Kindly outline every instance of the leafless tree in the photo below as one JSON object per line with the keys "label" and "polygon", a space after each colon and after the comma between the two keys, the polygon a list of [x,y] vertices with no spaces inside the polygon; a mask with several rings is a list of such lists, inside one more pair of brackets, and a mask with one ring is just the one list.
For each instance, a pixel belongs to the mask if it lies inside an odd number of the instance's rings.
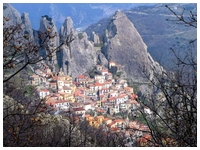
{"label": "leafless tree", "polygon": [[[28,65],[36,64],[41,61],[45,60],[49,61],[60,49],[63,44],[69,45],[74,38],[72,33],[68,36],[66,40],[61,42],[59,46],[53,49],[50,49],[50,45],[44,44],[57,35],[57,33],[53,33],[53,26],[49,26],[46,32],[37,34],[39,39],[40,39],[40,43],[35,42],[33,38],[25,30],[23,24],[9,24],[10,18],[3,17],[3,86],[3,100],[4,104],[3,109],[3,146],[63,146],[65,142],[66,130],[64,127],[66,125],[66,121],[55,116],[51,115],[52,109],[46,105],[44,99],[40,99],[37,94],[35,87],[27,84],[27,79],[21,77],[19,76],[29,77],[25,70]],[[42,49],[46,49],[46,54],[44,57],[41,53]],[[60,138],[58,141],[58,137]]]}
{"label": "leafless tree", "polygon": [[[37,37],[40,41],[40,43],[36,42],[29,34],[25,29],[22,23],[20,24],[16,24],[10,25],[9,21],[11,20],[7,17],[3,17],[3,70],[4,68],[3,75],[3,83],[7,82],[9,80],[21,71],[28,65],[35,64],[43,60],[48,60],[50,61],[54,55],[58,52],[59,52],[61,46],[65,44],[65,45],[69,46],[72,41],[74,40],[73,33],[70,33],[65,41],[62,41],[58,47],[52,48],[50,45],[46,44],[50,40],[56,36],[58,36],[58,33],[53,32],[53,25],[52,25],[48,27],[46,32],[39,32],[38,37]],[[45,50],[46,56],[42,55],[41,51],[42,51]]]}
{"label": "leafless tree", "polygon": [[[171,49],[175,56],[175,58],[173,61],[175,65],[169,71],[165,71],[161,74],[157,73],[152,67],[154,73],[154,77],[151,81],[148,75],[144,69],[144,73],[149,80],[152,84],[153,94],[147,96],[143,95],[143,96],[139,101],[142,107],[148,107],[152,112],[151,116],[146,114],[142,110],[141,112],[150,130],[152,138],[150,142],[155,146],[186,146],[197,147],[197,70],[196,39],[188,42],[189,46],[186,53],[183,54],[177,53],[177,51],[172,48]],[[179,15],[166,5],[166,9],[167,7],[174,15],[178,19],[174,20],[187,26],[197,28],[197,15],[190,12],[190,16],[185,20],[184,11]]]}

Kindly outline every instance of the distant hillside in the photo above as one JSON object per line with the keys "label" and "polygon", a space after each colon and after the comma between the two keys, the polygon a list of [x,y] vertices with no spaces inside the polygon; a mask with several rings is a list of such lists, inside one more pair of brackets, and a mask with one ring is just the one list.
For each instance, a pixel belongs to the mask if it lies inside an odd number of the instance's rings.
{"label": "distant hillside", "polygon": [[[183,53],[187,46],[188,46],[189,40],[197,38],[197,29],[190,27],[183,26],[185,25],[178,24],[174,21],[166,21],[166,19],[175,19],[174,15],[165,7],[165,4],[158,4],[154,6],[142,6],[128,10],[124,11],[124,12],[134,25],[136,29],[137,29],[148,48],[149,53],[151,54],[153,58],[161,64],[166,67],[166,66],[171,65],[173,56],[170,50],[170,46]],[[109,19],[103,19],[99,21],[99,22],[88,27],[85,31],[90,35],[92,31],[98,34],[101,38],[105,31],[109,23]],[[182,12],[183,8],[185,8],[185,13],[186,17],[190,11],[197,12],[197,4],[166,4],[176,12],[179,14]]]}

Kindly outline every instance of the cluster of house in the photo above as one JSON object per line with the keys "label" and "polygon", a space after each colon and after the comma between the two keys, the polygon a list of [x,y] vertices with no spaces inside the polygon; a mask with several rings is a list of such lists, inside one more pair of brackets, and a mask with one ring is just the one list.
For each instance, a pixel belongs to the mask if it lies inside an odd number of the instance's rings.
{"label": "cluster of house", "polygon": [[[75,114],[86,118],[91,126],[97,127],[104,121],[109,129],[109,130],[118,131],[125,122],[123,119],[114,120],[100,116],[94,117],[87,115],[87,111],[93,110],[94,112],[102,114],[107,114],[107,113],[112,115],[120,112],[127,111],[132,111],[137,110],[140,106],[136,100],[138,95],[134,94],[133,88],[128,86],[127,80],[120,78],[113,78],[113,74],[108,71],[108,69],[100,65],[96,65],[96,69],[99,73],[94,75],[94,78],[92,78],[87,74],[83,74],[76,77],[74,81],[70,76],[63,74],[62,69],[57,73],[52,73],[50,68],[44,63],[41,63],[39,67],[34,69],[35,74],[30,77],[30,81],[32,85],[36,85],[38,94],[40,98],[45,99],[47,105],[51,106],[57,111],[69,111]],[[113,62],[109,62],[109,68],[117,65]],[[145,110],[148,112],[148,109]]]}
{"label": "cluster of house", "polygon": [[[37,68],[35,68],[35,74],[30,77],[31,84],[37,86],[37,91],[40,97],[46,99],[46,104],[47,104],[53,107],[57,110],[67,110],[73,108],[74,114],[83,114],[90,109],[103,114],[110,113],[108,114],[118,113],[122,111],[131,110],[138,108],[140,104],[136,101],[137,95],[133,93],[133,88],[128,86],[127,80],[120,78],[115,78],[114,80],[112,73],[109,72],[108,69],[100,65],[96,65],[96,70],[100,73],[95,75],[93,79],[87,74],[83,74],[76,77],[74,82],[71,76],[65,75],[60,69],[60,72],[56,74],[52,73],[50,68],[44,63]],[[111,62],[110,67],[116,64]]]}

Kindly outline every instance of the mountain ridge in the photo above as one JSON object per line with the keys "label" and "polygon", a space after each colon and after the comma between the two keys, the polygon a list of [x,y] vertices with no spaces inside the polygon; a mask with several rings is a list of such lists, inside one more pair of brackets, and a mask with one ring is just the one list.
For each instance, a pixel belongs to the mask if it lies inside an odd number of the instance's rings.
{"label": "mountain ridge", "polygon": [[[148,52],[152,55],[153,59],[160,63],[166,68],[173,65],[172,59],[174,59],[173,54],[170,50],[170,46],[171,47],[177,50],[181,49],[184,54],[184,49],[186,49],[190,39],[195,39],[197,36],[196,28],[195,30],[180,24],[176,24],[176,21],[166,21],[166,19],[170,20],[174,20],[175,16],[164,6],[167,4],[158,4],[154,6],[142,6],[128,10],[123,11],[129,19],[134,25],[142,37],[145,43],[148,47]],[[93,24],[83,31],[86,31],[90,39],[91,35],[92,30],[97,34],[98,34],[101,40],[104,40],[101,38],[109,22],[109,18],[105,18],[94,24]],[[189,15],[190,11],[196,12],[196,4],[178,4],[168,4],[173,10],[179,14],[183,11],[183,8],[185,8],[185,16]]]}

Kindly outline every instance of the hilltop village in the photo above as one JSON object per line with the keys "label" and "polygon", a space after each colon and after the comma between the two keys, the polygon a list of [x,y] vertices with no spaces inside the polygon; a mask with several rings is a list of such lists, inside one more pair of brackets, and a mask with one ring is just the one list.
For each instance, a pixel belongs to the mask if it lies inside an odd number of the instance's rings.
{"label": "hilltop village", "polygon": [[[128,115],[129,113],[136,117],[137,113],[140,108],[140,105],[137,101],[138,96],[134,92],[133,88],[128,86],[127,80],[119,77],[117,78],[113,78],[113,74],[107,69],[112,69],[112,67],[117,67],[116,73],[122,68],[114,62],[110,62],[108,68],[100,65],[96,65],[95,70],[99,72],[92,77],[88,74],[82,74],[76,77],[74,81],[71,77],[63,73],[62,69],[57,73],[52,73],[51,69],[44,63],[41,63],[38,67],[34,68],[34,74],[30,78],[30,84],[37,87],[37,92],[41,99],[45,99],[46,104],[53,108],[55,110],[55,114],[61,111],[68,112],[72,113],[80,118],[84,118],[88,121],[90,125],[97,128],[104,123],[105,130],[114,132],[118,132],[125,127],[129,127],[130,131],[126,129],[125,135],[132,137],[129,143],[135,138],[141,138],[146,137],[143,141],[151,136],[143,131],[149,131],[148,127],[140,122],[135,120],[129,120]],[[150,109],[145,106],[144,111],[147,115],[151,115]],[[114,116],[121,113],[122,114],[126,114],[126,117],[118,118]],[[130,129],[138,129],[134,131]]]}

